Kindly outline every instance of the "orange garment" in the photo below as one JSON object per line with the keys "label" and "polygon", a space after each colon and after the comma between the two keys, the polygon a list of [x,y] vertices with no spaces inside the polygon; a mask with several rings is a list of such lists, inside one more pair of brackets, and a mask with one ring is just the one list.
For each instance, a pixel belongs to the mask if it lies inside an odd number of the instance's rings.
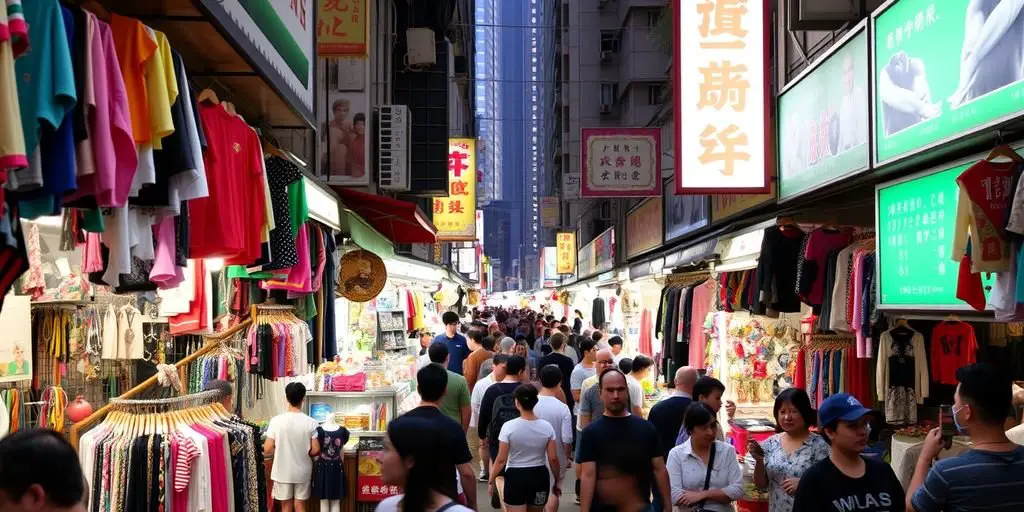
{"label": "orange garment", "polygon": [[464,375],[471,393],[479,377],[479,373],[483,362],[492,357],[493,353],[483,348],[480,348],[470,354],[464,364]]}
{"label": "orange garment", "polygon": [[133,135],[136,143],[145,143],[150,141],[152,136],[149,109],[149,103],[145,77],[145,64],[155,53],[157,46],[143,24],[137,20],[113,14],[111,18],[111,29],[129,103],[132,123]]}

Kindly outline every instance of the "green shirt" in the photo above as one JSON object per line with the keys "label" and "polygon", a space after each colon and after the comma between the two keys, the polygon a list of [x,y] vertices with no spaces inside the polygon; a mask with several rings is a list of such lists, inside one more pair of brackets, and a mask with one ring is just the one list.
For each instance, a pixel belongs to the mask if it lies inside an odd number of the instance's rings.
{"label": "green shirt", "polygon": [[441,400],[440,409],[445,415],[453,419],[461,425],[462,424],[461,411],[461,407],[470,407],[470,394],[468,385],[466,380],[463,376],[448,370],[448,384],[444,395]]}

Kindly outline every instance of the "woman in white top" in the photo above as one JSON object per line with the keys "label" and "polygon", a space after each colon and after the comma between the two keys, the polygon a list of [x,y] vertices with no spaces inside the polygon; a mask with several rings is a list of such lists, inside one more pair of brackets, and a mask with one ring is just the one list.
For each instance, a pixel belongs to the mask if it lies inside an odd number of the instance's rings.
{"label": "woman in white top", "polygon": [[455,477],[455,465],[447,454],[450,450],[446,443],[424,442],[425,439],[435,440],[444,439],[444,435],[427,419],[400,416],[388,424],[383,453],[381,457],[381,477],[384,485],[401,487],[405,493],[384,499],[376,508],[376,512],[473,512],[456,501],[458,495]]}
{"label": "woman in white top", "polygon": [[[731,503],[743,495],[742,475],[735,450],[731,445],[716,440],[718,424],[715,414],[706,404],[695,402],[686,409],[683,425],[689,435],[688,440],[670,451],[666,465],[669,473],[672,501],[681,511],[702,510],[722,512],[730,512],[734,510]],[[710,480],[707,479],[710,465]]]}
{"label": "woman in white top", "polygon": [[559,470],[554,431],[551,425],[534,414],[533,410],[539,400],[537,388],[531,384],[520,384],[513,393],[520,417],[506,422],[502,426],[498,437],[499,450],[490,472],[489,485],[493,495],[496,477],[500,475],[504,476],[503,500],[509,512],[542,512],[547,502],[550,492],[561,493],[557,484],[552,491],[551,482],[552,475],[559,475]]}

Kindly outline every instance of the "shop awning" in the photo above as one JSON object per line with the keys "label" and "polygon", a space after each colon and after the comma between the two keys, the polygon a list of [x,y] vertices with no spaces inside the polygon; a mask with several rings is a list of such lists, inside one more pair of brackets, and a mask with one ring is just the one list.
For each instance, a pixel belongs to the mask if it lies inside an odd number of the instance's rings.
{"label": "shop awning", "polygon": [[355,212],[369,223],[375,229],[394,243],[401,244],[436,244],[436,229],[416,204],[409,202],[343,188],[337,188],[345,207]]}
{"label": "shop awning", "polygon": [[356,213],[347,208],[341,208],[342,224],[342,229],[352,240],[358,246],[376,255],[385,260],[394,257],[395,253],[393,244]]}

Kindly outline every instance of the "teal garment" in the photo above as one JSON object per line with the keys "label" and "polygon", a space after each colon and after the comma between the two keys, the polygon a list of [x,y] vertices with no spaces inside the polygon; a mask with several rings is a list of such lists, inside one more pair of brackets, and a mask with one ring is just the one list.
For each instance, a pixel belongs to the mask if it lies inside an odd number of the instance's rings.
{"label": "teal garment", "polygon": [[72,60],[62,13],[58,0],[30,0],[23,3],[25,19],[30,28],[30,50],[14,62],[18,84],[18,94],[27,155],[31,156],[39,143],[41,129],[54,130],[59,127],[64,118],[73,108],[76,102],[76,91]]}

